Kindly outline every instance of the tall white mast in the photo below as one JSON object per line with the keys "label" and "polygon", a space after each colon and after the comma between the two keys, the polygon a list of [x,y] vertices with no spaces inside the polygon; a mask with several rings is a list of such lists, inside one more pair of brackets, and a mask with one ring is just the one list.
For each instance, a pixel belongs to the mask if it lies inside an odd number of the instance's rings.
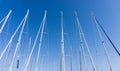
{"label": "tall white mast", "polygon": [[95,16],[93,16],[94,21],[99,35],[101,42],[103,46],[104,51],[107,58],[108,64],[109,62],[110,70],[111,71],[113,71],[111,62],[110,61],[110,60],[106,46],[106,45],[103,38],[101,31],[100,31],[98,23]]}
{"label": "tall white mast", "polygon": [[[79,67],[80,70],[78,71],[82,71],[82,70],[84,67],[85,71],[88,71],[87,67],[87,63],[86,63],[84,50],[83,46],[81,46],[81,52],[79,49],[80,59],[80,67],[79,65],[80,69]],[[82,59],[83,57],[83,62],[85,66],[83,67],[82,64]],[[82,43],[83,43],[83,42],[82,41]],[[82,45],[82,44],[81,43],[81,45]]]}
{"label": "tall white mast", "polygon": [[[81,61],[83,56],[83,60],[85,65],[84,69],[85,67],[85,71],[89,71],[87,69],[87,64],[85,58],[84,48],[84,44],[81,31],[80,28],[80,26],[78,26],[79,31],[78,29],[79,33],[80,40],[81,52],[79,49],[80,55],[81,59],[80,57]],[[82,62],[80,62],[81,67],[80,65],[80,71],[82,71]]]}
{"label": "tall white mast", "polygon": [[29,56],[31,45],[31,40],[32,38],[30,36],[29,40],[29,44],[28,48],[26,61],[27,61],[27,59]]}
{"label": "tall white mast", "polygon": [[[0,29],[0,33],[1,33],[9,17],[12,11],[11,9],[8,14],[5,18],[5,22],[4,20],[2,27]],[[3,20],[2,19],[2,21],[3,21]]]}
{"label": "tall white mast", "polygon": [[29,12],[29,11],[28,9],[26,16],[25,15],[24,20],[22,28],[18,39],[15,51],[13,55],[12,62],[11,62],[9,71],[12,71],[12,68],[14,63],[15,57],[19,48],[20,42],[21,44],[21,39],[25,25]]}
{"label": "tall white mast", "polygon": [[[29,40],[29,44],[27,52],[27,56],[25,61],[25,65],[29,56],[31,45],[31,40],[32,38],[30,36]],[[31,67],[30,65],[28,69],[30,71]],[[31,62],[32,64],[32,61]]]}
{"label": "tall white mast", "polygon": [[61,10],[61,69],[59,70],[64,71],[65,71],[65,63],[64,50],[64,37],[63,24],[63,12]]}
{"label": "tall white mast", "polygon": [[8,48],[16,34],[19,29],[23,23],[24,19],[22,21],[17,28],[10,39],[8,43],[0,55],[0,61],[1,59]]}
{"label": "tall white mast", "polygon": [[27,68],[29,63],[34,50],[36,43],[40,33],[41,28],[46,18],[47,11],[45,10],[44,18],[43,19],[40,26],[36,37],[33,45],[29,56],[28,59],[28,60],[23,71],[27,71]]}
{"label": "tall white mast", "polygon": [[44,24],[45,26],[46,17],[43,22],[41,33],[40,39],[39,42],[39,46],[37,55],[36,64],[35,71],[38,71],[38,64],[40,53],[42,42],[44,30]]}
{"label": "tall white mast", "polygon": [[83,45],[82,48],[81,55],[82,55],[85,66],[84,69],[85,67],[85,71],[88,71],[87,67],[87,63],[86,63],[84,50]]}
{"label": "tall white mast", "polygon": [[[11,44],[10,44],[6,54],[6,58],[5,56],[3,64],[4,65],[7,63],[8,66],[10,64],[6,61],[10,58],[8,58],[10,55],[11,50],[10,50],[12,43],[11,41]],[[4,67],[1,69],[4,71],[4,69],[7,69]]]}
{"label": "tall white mast", "polygon": [[77,15],[77,12],[75,12],[76,20],[78,25],[79,31],[80,32],[82,37],[83,37],[84,42],[88,52],[90,59],[91,62],[93,67],[93,71],[96,71],[96,69],[92,56],[88,45],[83,32],[82,28],[80,24],[80,22]]}

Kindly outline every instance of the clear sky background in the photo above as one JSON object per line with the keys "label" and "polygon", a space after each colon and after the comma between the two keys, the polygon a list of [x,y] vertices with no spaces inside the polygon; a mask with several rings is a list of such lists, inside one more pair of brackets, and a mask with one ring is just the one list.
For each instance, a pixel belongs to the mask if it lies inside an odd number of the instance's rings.
{"label": "clear sky background", "polygon": [[[79,67],[80,63],[79,54],[80,42],[78,32],[78,28],[76,24],[76,20],[75,18],[74,11],[78,11],[78,16],[82,26],[83,30],[94,60],[96,66],[99,71],[108,71],[109,70],[109,66],[106,60],[106,57],[99,38],[98,35],[94,22],[91,16],[90,11],[93,11],[95,15],[107,33],[113,41],[119,51],[120,51],[120,42],[119,38],[120,34],[120,6],[120,1],[118,0],[91,0],[93,1],[87,0],[0,0],[0,20],[8,13],[11,8],[12,12],[12,13],[7,23],[4,28],[2,33],[0,35],[0,53],[1,53],[11,36],[20,23],[26,13],[27,9],[29,9],[30,13],[25,27],[24,32],[28,32],[28,34],[24,33],[22,37],[22,42],[19,50],[17,55],[20,55],[20,71],[22,71],[24,66],[24,64],[26,61],[26,56],[28,56],[28,43],[30,36],[32,39],[32,46],[39,27],[44,15],[44,11],[47,10],[47,20],[45,24],[45,28],[44,32],[48,34],[44,34],[42,46],[41,51],[41,56],[39,62],[39,66],[41,67],[42,66],[43,71],[53,71],[55,65],[56,71],[60,71],[60,54],[61,34],[61,26],[60,11],[63,11],[64,17],[64,28],[65,36],[64,34],[65,42],[65,47],[66,71],[70,71],[70,56],[69,58],[70,50],[71,46],[73,50],[73,67],[74,71],[79,71]],[[19,30],[11,45],[10,50],[9,52],[9,48],[7,51],[0,62],[0,70],[4,71],[8,71],[11,60],[15,47],[20,30]],[[116,53],[106,38],[103,34],[104,39],[105,39],[108,51],[113,68],[113,71],[119,71],[120,69],[119,67],[120,63],[120,58]],[[37,44],[33,53],[30,63],[31,66],[32,64],[32,71],[34,71],[35,61],[37,53],[38,47],[38,41]],[[87,51],[85,47],[85,55],[88,68],[89,71],[92,71],[92,69],[90,61]],[[14,70],[16,71],[16,60],[14,63]],[[5,59],[8,52],[10,54],[9,55],[5,61]],[[3,32],[8,32],[8,36],[7,34]],[[1,26],[3,24],[0,24],[0,28]]]}

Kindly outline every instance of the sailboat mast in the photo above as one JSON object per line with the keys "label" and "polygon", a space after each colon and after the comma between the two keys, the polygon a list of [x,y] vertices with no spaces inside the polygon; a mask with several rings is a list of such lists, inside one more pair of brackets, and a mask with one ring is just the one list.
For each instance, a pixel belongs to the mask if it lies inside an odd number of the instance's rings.
{"label": "sailboat mast", "polygon": [[80,59],[80,63],[79,68],[80,70],[78,71],[82,71],[82,67],[83,69],[82,64],[82,59],[83,57],[83,62],[85,66],[84,67],[85,71],[89,71],[87,69],[87,64],[85,58],[84,50],[82,46],[81,49],[82,47],[81,52],[79,49]]}
{"label": "sailboat mast", "polygon": [[0,29],[0,33],[1,33],[9,17],[12,11],[11,9],[6,17],[4,22],[3,23],[2,27]]}
{"label": "sailboat mast", "polygon": [[[10,55],[11,50],[10,50],[12,43],[11,41],[11,44],[10,44],[5,57],[4,59],[3,66],[7,64],[8,65],[9,65],[8,60],[10,58],[8,58]],[[5,67],[3,67],[2,70],[4,71]]]}
{"label": "sailboat mast", "polygon": [[19,46],[21,42],[21,39],[25,25],[29,12],[29,11],[28,9],[26,16],[25,15],[24,20],[22,28],[18,39],[16,47],[12,60],[12,62],[11,62],[9,71],[12,71],[12,69],[14,62],[16,54],[18,50]]}
{"label": "sailboat mast", "polygon": [[82,28],[80,24],[80,22],[77,15],[77,12],[75,12],[76,20],[78,25],[79,31],[80,29],[81,36],[82,36],[87,49],[90,59],[91,62],[93,67],[93,71],[96,71],[96,69],[92,56],[88,45],[83,32]]}
{"label": "sailboat mast", "polygon": [[120,56],[120,53],[116,47],[113,43],[112,41],[105,31],[96,18],[95,18],[97,23],[102,30],[105,35],[113,47],[115,51],[116,51],[119,56]]}
{"label": "sailboat mast", "polygon": [[[27,52],[27,56],[25,61],[25,65],[29,56],[31,45],[31,38],[32,40],[31,36],[29,39],[29,43]],[[31,71],[30,68],[31,70],[31,65],[29,68],[30,71]],[[32,62],[32,61],[31,60],[31,62]]]}
{"label": "sailboat mast", "polygon": [[23,23],[24,19],[22,21],[17,28],[10,39],[8,43],[0,55],[0,60],[1,60],[4,54],[9,47],[9,46],[11,43],[17,32]]}
{"label": "sailboat mast", "polygon": [[85,71],[87,71],[87,64],[85,58],[84,47],[82,35],[81,31],[78,25],[79,31],[78,29],[79,33],[80,40],[81,52],[79,49],[80,57],[80,71],[82,71],[82,58],[83,56],[83,60],[85,65],[84,69],[85,67]]}
{"label": "sailboat mast", "polygon": [[37,55],[36,64],[35,71],[38,71],[38,64],[40,53],[42,42],[43,37],[44,29],[46,19],[45,17],[42,27],[41,34],[39,42],[39,46]]}
{"label": "sailboat mast", "polygon": [[63,11],[61,11],[61,69],[59,70],[64,71],[65,71],[65,63],[64,50],[64,37],[63,24]]}
{"label": "sailboat mast", "polygon": [[113,71],[111,62],[110,61],[110,60],[106,46],[101,32],[99,28],[98,21],[97,23],[96,18],[97,17],[93,16],[94,21],[99,35],[100,39],[104,49],[106,57],[107,57],[107,61],[108,61],[110,67],[110,71]]}
{"label": "sailboat mast", "polygon": [[45,10],[44,18],[43,19],[40,26],[36,37],[31,50],[30,54],[28,58],[28,60],[25,66],[24,71],[27,71],[27,68],[29,63],[34,50],[36,43],[40,33],[40,31],[44,21],[45,21],[46,17],[47,11]]}
{"label": "sailboat mast", "polygon": [[85,67],[85,71],[89,71],[87,69],[87,64],[85,58],[84,47],[82,35],[81,31],[78,25],[79,31],[78,29],[79,32],[80,40],[81,52],[79,49],[80,55],[80,60],[81,58],[80,65],[80,71],[82,71],[82,66],[81,68],[82,64],[82,58],[83,56],[83,60],[85,65],[84,69]]}
{"label": "sailboat mast", "polygon": [[27,63],[27,59],[28,59],[31,46],[31,40],[32,38],[30,36],[29,41],[28,45],[29,43],[27,53],[26,58],[27,56],[26,61]]}

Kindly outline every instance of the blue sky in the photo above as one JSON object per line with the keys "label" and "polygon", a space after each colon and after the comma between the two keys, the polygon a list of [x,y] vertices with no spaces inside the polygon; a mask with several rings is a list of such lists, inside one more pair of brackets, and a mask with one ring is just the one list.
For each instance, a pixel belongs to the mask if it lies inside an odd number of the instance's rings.
{"label": "blue sky", "polygon": [[[69,65],[70,67],[69,62],[70,60],[68,56],[70,51],[70,47],[72,47],[73,51],[73,69],[76,71],[80,70],[79,69],[79,51],[78,51],[80,43],[78,32],[78,30],[74,13],[74,11],[78,11],[78,16],[80,21],[87,40],[94,60],[95,60],[95,65],[97,65],[99,69],[101,66],[105,69],[106,66],[106,70],[103,71],[106,71],[108,68],[108,66],[104,52],[99,39],[95,25],[93,20],[90,14],[90,11],[93,11],[95,15],[98,19],[106,31],[117,47],[120,52],[120,46],[119,48],[120,43],[119,38],[120,34],[119,28],[120,24],[120,1],[118,0],[91,0],[93,1],[87,0],[39,0],[20,0],[16,1],[4,0],[0,0],[0,11],[1,15],[0,16],[0,20],[8,13],[11,8],[12,12],[12,13],[3,31],[4,32],[6,32],[6,30],[9,26],[8,35],[4,34],[5,33],[0,34],[0,41],[4,41],[0,43],[0,54],[3,49],[7,43],[7,42],[10,38],[12,34],[15,30],[24,16],[28,8],[30,12],[27,24],[24,31],[30,33],[28,34],[23,34],[22,41],[21,46],[19,52],[19,53],[21,57],[21,64],[25,62],[25,56],[28,48],[28,41],[30,36],[32,39],[32,45],[37,33],[40,24],[44,15],[44,11],[47,10],[47,19],[44,32],[48,33],[43,36],[43,42],[41,50],[41,55],[40,59],[39,63],[40,65],[43,58],[43,67],[44,71],[48,71],[47,69],[51,70],[52,71],[54,63],[55,63],[56,67],[56,69],[59,69],[60,61],[60,50],[61,32],[60,11],[64,11],[64,31],[66,34],[64,35],[65,39],[65,45],[66,65],[66,71],[70,70]],[[120,59],[117,55],[112,47],[104,35],[103,35],[105,40],[107,44],[107,48],[110,55],[110,61],[111,61],[113,65],[114,71],[119,71],[118,66],[120,65],[119,60]],[[14,51],[15,46],[20,31],[18,31],[18,32],[12,43],[11,48],[11,52],[9,57],[10,58],[6,60],[10,63],[12,55]],[[38,47],[38,42],[32,56],[31,63],[35,60]],[[91,69],[91,65],[86,48],[85,47],[86,60],[89,68]],[[2,64],[2,60],[3,62],[5,58],[5,54],[3,58],[0,62],[0,67]],[[48,52],[48,56],[42,56],[42,55],[46,55]],[[34,63],[33,65],[33,70],[34,68]],[[21,65],[21,69],[23,68]],[[7,38],[6,39],[6,40],[3,39]],[[101,54],[100,55],[100,56],[97,55]]]}

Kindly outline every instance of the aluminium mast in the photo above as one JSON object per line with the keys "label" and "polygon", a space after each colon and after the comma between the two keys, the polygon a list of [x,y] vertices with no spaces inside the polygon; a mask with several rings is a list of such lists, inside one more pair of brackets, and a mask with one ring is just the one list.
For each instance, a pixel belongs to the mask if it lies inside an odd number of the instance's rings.
{"label": "aluminium mast", "polygon": [[1,33],[9,17],[12,11],[13,10],[10,10],[7,16],[4,18],[3,19],[1,22],[5,19],[5,21],[3,23],[2,27],[0,29],[0,33]]}
{"label": "aluminium mast", "polygon": [[80,24],[80,22],[77,15],[77,12],[75,12],[75,15],[78,26],[80,32],[82,37],[83,37],[84,42],[88,52],[90,59],[91,62],[93,67],[93,71],[97,71],[95,65],[95,64],[92,57],[89,47],[85,38],[82,28]]}
{"label": "aluminium mast", "polygon": [[21,39],[25,25],[29,12],[29,10],[28,10],[25,17],[24,18],[23,25],[21,30],[20,33],[17,43],[15,51],[13,55],[12,62],[11,62],[9,71],[12,71],[12,68],[14,63],[15,57],[19,48],[20,42],[21,44]]}
{"label": "aluminium mast", "polygon": [[34,50],[36,43],[40,33],[40,31],[44,21],[46,18],[47,11],[45,10],[44,18],[43,19],[40,26],[36,37],[31,50],[30,53],[29,57],[28,58],[27,62],[23,71],[27,71],[27,68],[29,63]]}
{"label": "aluminium mast", "polygon": [[110,63],[110,58],[109,58],[107,49],[102,35],[101,31],[100,31],[98,23],[95,16],[93,16],[94,21],[99,35],[100,39],[104,49],[106,57],[107,57],[107,61],[108,61],[110,67],[110,71],[113,71],[111,61]]}
{"label": "aluminium mast", "polygon": [[65,61],[64,48],[64,37],[63,24],[63,11],[61,11],[61,66],[60,71],[65,71]]}
{"label": "aluminium mast", "polygon": [[42,44],[42,41],[44,32],[44,28],[46,20],[46,18],[44,18],[44,20],[42,24],[43,24],[42,27],[41,34],[39,42],[39,46],[37,56],[36,62],[35,71],[38,71],[38,64],[40,53],[41,48]]}

